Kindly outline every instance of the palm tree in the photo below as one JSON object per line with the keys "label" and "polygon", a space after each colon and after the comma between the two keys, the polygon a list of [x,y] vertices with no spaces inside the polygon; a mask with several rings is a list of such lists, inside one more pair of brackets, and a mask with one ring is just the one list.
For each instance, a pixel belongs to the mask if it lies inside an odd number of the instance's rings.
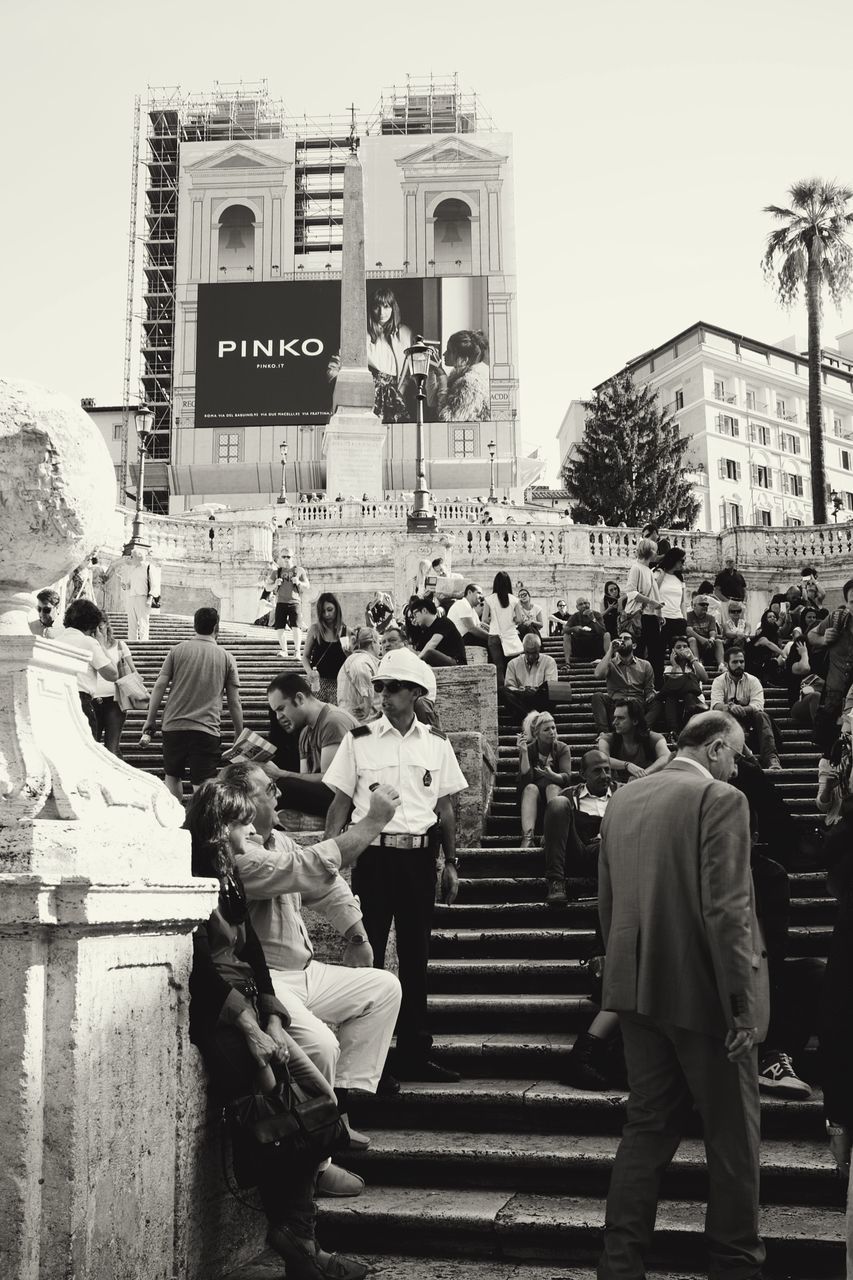
{"label": "palm tree", "polygon": [[846,239],[846,232],[853,223],[853,213],[847,210],[853,191],[835,183],[813,179],[795,183],[789,190],[791,208],[769,206],[763,209],[781,224],[768,235],[762,266],[783,305],[790,306],[804,288],[808,322],[809,413],[813,518],[815,524],[826,524],[827,508],[822,407],[821,342],[822,295],[825,285],[837,310],[850,291],[853,280],[853,252]]}

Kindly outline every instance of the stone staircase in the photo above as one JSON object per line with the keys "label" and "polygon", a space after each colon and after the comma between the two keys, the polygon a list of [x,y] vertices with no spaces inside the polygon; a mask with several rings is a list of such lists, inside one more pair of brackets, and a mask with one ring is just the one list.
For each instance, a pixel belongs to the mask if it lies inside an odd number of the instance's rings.
{"label": "stone staircase", "polygon": [[[582,963],[593,937],[594,904],[581,902],[557,913],[545,907],[542,854],[521,849],[514,783],[517,725],[502,711],[497,782],[482,847],[460,850],[460,894],[454,907],[437,906],[430,970],[430,1006],[436,1058],[463,1073],[457,1085],[405,1084],[396,1099],[361,1098],[350,1108],[354,1124],[373,1135],[369,1151],[341,1159],[364,1175],[368,1185],[358,1200],[320,1201],[323,1244],[368,1254],[383,1277],[503,1277],[522,1275],[534,1280],[591,1280],[598,1251],[609,1172],[624,1117],[624,1094],[585,1092],[555,1083],[561,1062],[594,1013]],[[805,1280],[843,1275],[843,1190],[826,1147],[819,1092],[806,1102],[762,1101],[762,1229],[768,1248],[768,1276]],[[698,1128],[682,1146],[663,1185],[651,1276],[689,1278],[703,1272],[704,1160]],[[766,704],[783,731],[781,790],[797,821],[814,823],[817,757],[807,733],[791,724],[783,691],[769,689]],[[825,955],[834,913],[821,873],[811,871],[792,875],[792,955]],[[258,639],[221,637],[239,664],[246,726],[266,729],[265,682],[282,667],[276,650],[262,634]],[[595,742],[589,700],[597,684],[588,665],[572,669],[572,705],[556,709],[559,735],[570,743],[575,761]],[[178,622],[158,619],[149,644],[132,646],[138,667],[151,685],[169,644],[181,638]],[[128,716],[124,751],[128,762],[153,771],[159,768],[159,746],[137,747],[142,715]],[[562,667],[559,643],[545,642]],[[801,1074],[814,1072],[807,1055]]]}

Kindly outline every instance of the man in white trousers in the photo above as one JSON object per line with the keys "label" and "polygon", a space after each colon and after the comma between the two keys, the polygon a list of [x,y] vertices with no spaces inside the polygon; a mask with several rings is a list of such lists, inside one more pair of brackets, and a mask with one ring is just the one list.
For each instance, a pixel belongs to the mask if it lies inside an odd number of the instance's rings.
{"label": "man in white trousers", "polygon": [[[288,1032],[334,1088],[346,1125],[349,1089],[377,1092],[401,1003],[401,987],[397,976],[373,967],[373,953],[366,936],[360,906],[339,873],[373,842],[399,806],[399,794],[390,786],[378,786],[372,794],[369,813],[339,836],[307,847],[295,843],[276,822],[277,786],[257,764],[233,764],[221,772],[220,780],[242,791],[255,808],[254,827],[258,840],[250,838],[235,860],[247,897],[252,924],[264,950],[276,995],[291,1017]],[[299,909],[304,905],[323,915],[347,942],[342,965],[318,962]],[[334,1196],[355,1196],[363,1189],[362,1178],[327,1162],[317,1179],[318,1194]],[[352,1149],[365,1149],[370,1139],[349,1128]]]}
{"label": "man in white trousers", "polygon": [[161,592],[161,572],[159,566],[149,559],[148,548],[140,544],[132,548],[129,556],[124,558],[119,571],[124,605],[128,621],[128,640],[149,641],[149,622],[153,599],[159,599]]}

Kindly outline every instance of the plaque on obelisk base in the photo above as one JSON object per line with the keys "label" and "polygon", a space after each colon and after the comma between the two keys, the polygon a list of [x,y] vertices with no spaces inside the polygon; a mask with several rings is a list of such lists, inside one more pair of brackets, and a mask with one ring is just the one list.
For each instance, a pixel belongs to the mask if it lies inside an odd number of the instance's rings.
{"label": "plaque on obelisk base", "polygon": [[323,451],[326,462],[326,499],[367,496],[371,500],[380,500],[384,497],[383,460],[386,428],[373,411],[375,392],[373,378],[368,368],[365,279],[363,174],[357,154],[353,150],[345,167],[341,302],[341,332],[340,367],[335,384],[332,416],[324,432]]}

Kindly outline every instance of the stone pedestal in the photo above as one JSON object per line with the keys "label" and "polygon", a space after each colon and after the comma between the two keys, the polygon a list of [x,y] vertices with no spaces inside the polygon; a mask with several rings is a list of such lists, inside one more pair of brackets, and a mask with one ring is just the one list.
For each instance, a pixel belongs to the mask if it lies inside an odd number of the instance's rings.
{"label": "stone pedestal", "polygon": [[82,409],[38,389],[0,382],[0,469],[6,479],[0,513],[0,1026],[0,1093],[5,1111],[0,1133],[0,1257],[8,1280],[170,1280],[179,1272],[186,1206],[179,1138],[189,1078],[200,1074],[187,1034],[191,931],[217,903],[216,883],[192,878],[182,807],[160,782],[124,764],[94,741],[80,706],[77,677],[88,657],[70,644],[33,637],[27,624],[36,589],[63,576],[111,536],[112,465],[98,433]]}
{"label": "stone pedestal", "polygon": [[381,500],[384,492],[383,471],[383,454],[387,429],[372,412],[342,408],[335,413],[324,431],[323,451],[326,462],[326,492],[330,498],[366,495],[369,500]]}

